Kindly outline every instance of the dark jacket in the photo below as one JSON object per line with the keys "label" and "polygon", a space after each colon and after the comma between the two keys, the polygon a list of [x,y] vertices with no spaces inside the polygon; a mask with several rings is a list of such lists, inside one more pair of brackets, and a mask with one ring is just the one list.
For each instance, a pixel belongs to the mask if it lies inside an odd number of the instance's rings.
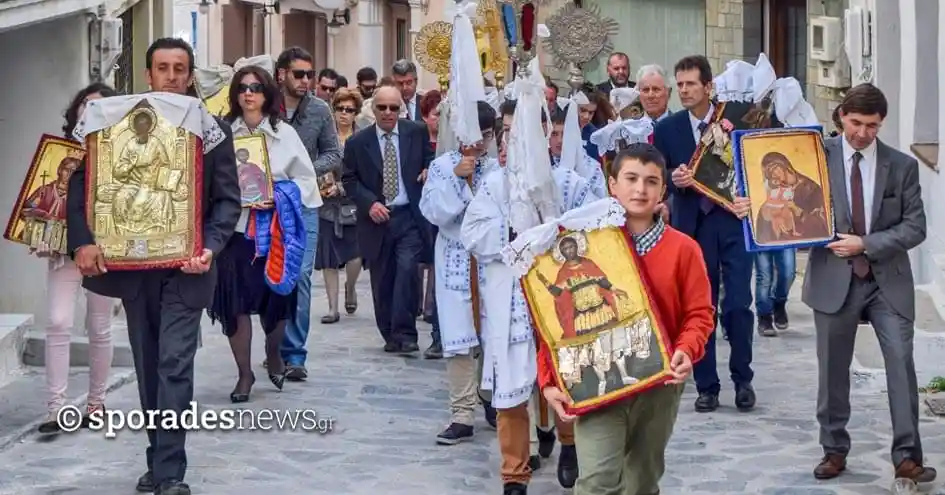
{"label": "dark jacket", "polygon": [[[203,156],[203,196],[202,200],[203,224],[203,247],[212,251],[215,257],[220,253],[233,233],[241,212],[240,192],[231,130],[229,126],[220,119],[216,119],[226,138],[211,151]],[[67,197],[67,235],[68,249],[73,257],[77,248],[97,243],[88,225],[86,210],[86,168],[84,164],[71,176]],[[133,299],[139,295],[142,279],[151,272],[131,270],[127,271],[111,271],[99,276],[83,278],[83,287],[97,294],[113,298]],[[186,274],[175,269],[172,276],[186,305],[196,309],[210,307],[217,278],[216,262],[207,273],[196,275]]]}
{"label": "dark jacket", "polygon": [[[364,259],[369,263],[379,256],[383,236],[387,225],[383,223],[377,225],[369,216],[370,207],[376,202],[384,203],[383,190],[383,156],[377,135],[376,124],[363,128],[348,139],[344,147],[343,168],[343,185],[347,195],[356,203],[359,246]],[[401,118],[398,124],[400,161],[402,178],[409,201],[409,206],[414,220],[420,228],[425,247],[421,262],[432,261],[432,247],[433,243],[431,226],[420,211],[419,206],[423,186],[418,180],[422,171],[428,168],[434,154],[426,125]]]}
{"label": "dark jacket", "polygon": [[[609,96],[610,92],[614,87],[613,83],[609,79],[601,83],[596,86],[597,91]],[[628,81],[627,87],[634,88],[636,84],[635,81]]]}
{"label": "dark jacket", "polygon": [[[664,118],[655,125],[653,143],[665,157],[667,171],[667,191],[671,201],[671,226],[687,234],[694,237],[700,213],[700,204],[703,194],[692,188],[677,189],[670,179],[671,171],[682,164],[688,165],[697,148],[688,111],[679,111]],[[727,102],[722,116],[729,120],[737,130],[749,128],[742,119],[754,104],[737,102]],[[783,126],[772,116],[771,128]],[[712,102],[718,109],[719,102]]]}

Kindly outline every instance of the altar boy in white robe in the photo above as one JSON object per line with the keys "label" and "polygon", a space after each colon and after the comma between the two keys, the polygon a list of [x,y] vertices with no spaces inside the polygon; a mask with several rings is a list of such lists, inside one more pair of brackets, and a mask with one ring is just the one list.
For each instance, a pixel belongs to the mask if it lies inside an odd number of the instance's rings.
{"label": "altar boy in white robe", "polygon": [[470,6],[461,6],[455,15],[452,34],[450,84],[446,100],[441,105],[441,118],[449,125],[441,126],[440,141],[454,148],[447,151],[432,162],[428,170],[419,207],[424,217],[438,228],[434,252],[435,287],[443,354],[447,361],[451,417],[446,429],[437,435],[437,444],[453,445],[473,437],[474,412],[479,402],[478,385],[478,360],[480,307],[474,291],[480,283],[482,266],[472,266],[473,261],[460,240],[460,230],[465,210],[486,173],[497,167],[497,160],[486,155],[494,140],[495,110],[487,103],[471,17],[476,12]]}
{"label": "altar boy in white robe", "polygon": [[[590,190],[587,181],[571,170],[564,168],[552,169],[548,152],[548,141],[543,124],[547,119],[543,106],[543,85],[535,58],[531,78],[515,80],[516,98],[503,103],[503,118],[514,116],[501,145],[508,147],[506,164],[486,175],[471,203],[467,206],[461,232],[461,241],[483,266],[483,278],[480,292],[485,316],[482,322],[483,368],[482,388],[492,392],[492,404],[498,411],[498,435],[502,459],[501,473],[505,495],[525,495],[530,478],[530,432],[534,428],[528,412],[529,401],[535,392],[537,375],[537,351],[533,327],[518,279],[513,271],[503,263],[502,253],[516,234],[566,212],[598,199]],[[558,477],[563,486],[572,487],[578,475],[577,457],[573,444],[573,425],[559,423],[557,428],[562,450],[559,456]]]}
{"label": "altar boy in white robe", "polygon": [[564,111],[553,112],[551,123],[550,150],[553,168],[563,167],[574,171],[586,180],[595,196],[601,198],[609,196],[601,163],[587,154],[583,145],[578,117],[579,107],[581,100],[587,101],[587,96],[579,91],[573,99],[558,98],[558,107]]}
{"label": "altar boy in white robe", "polygon": [[[453,445],[473,437],[474,413],[478,405],[478,365],[474,352],[479,345],[479,333],[475,324],[473,311],[482,311],[472,297],[472,284],[480,284],[482,279],[482,265],[472,270],[470,256],[460,240],[460,231],[466,209],[486,174],[498,166],[497,160],[486,155],[489,146],[494,137],[495,113],[492,107],[484,101],[474,102],[481,139],[468,146],[461,145],[460,150],[445,153],[431,163],[420,203],[420,210],[427,220],[438,227],[435,249],[435,285],[440,321],[440,331],[449,384],[451,417],[449,425],[437,435],[437,444]],[[476,281],[471,278],[474,273],[478,275]]]}

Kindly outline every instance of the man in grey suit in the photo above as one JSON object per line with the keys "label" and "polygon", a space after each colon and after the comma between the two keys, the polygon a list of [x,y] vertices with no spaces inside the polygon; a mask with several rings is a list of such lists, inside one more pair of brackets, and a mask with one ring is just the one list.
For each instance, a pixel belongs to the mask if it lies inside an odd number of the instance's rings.
{"label": "man in grey suit", "polygon": [[919,483],[932,482],[936,476],[935,468],[923,466],[923,454],[918,427],[918,393],[913,351],[915,309],[913,276],[908,252],[926,239],[926,222],[916,160],[882,143],[876,136],[887,113],[887,102],[882,92],[873,85],[864,84],[849,90],[841,105],[842,134],[825,142],[838,238],[826,246],[811,249],[803,290],[803,301],[814,310],[819,376],[817,416],[824,456],[813,472],[817,480],[838,477],[845,469],[851,442],[846,426],[850,417],[850,371],[859,321],[869,321],[876,332],[884,358],[893,433],[891,456],[896,478],[907,478]]}

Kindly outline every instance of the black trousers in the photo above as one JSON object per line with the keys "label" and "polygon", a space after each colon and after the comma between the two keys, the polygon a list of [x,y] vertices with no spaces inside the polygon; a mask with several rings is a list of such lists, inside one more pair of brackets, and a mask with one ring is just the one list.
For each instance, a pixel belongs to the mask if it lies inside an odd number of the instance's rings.
{"label": "black trousers", "polygon": [[418,272],[423,246],[422,233],[409,208],[405,206],[391,208],[390,218],[382,239],[378,257],[369,263],[373,302],[377,327],[385,343],[404,344],[417,343],[418,339],[416,323],[417,310],[419,306],[421,287]]}
{"label": "black trousers", "polygon": [[[177,270],[146,272],[140,291],[134,299],[123,299],[142,410],[176,411],[178,415],[189,407],[194,395],[194,360],[198,345],[202,310],[187,306],[179,285],[187,282],[186,275]],[[155,485],[170,480],[183,480],[186,472],[187,460],[185,450],[186,430],[147,429],[149,445],[146,451],[148,470],[152,472]]]}

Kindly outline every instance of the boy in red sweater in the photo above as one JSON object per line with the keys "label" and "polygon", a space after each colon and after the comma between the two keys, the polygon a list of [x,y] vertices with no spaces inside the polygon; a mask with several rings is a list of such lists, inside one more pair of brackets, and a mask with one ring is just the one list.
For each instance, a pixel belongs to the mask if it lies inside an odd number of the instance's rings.
{"label": "boy in red sweater", "polygon": [[[658,385],[631,398],[577,418],[575,425],[575,444],[581,473],[574,489],[574,495],[651,495],[659,493],[659,481],[664,472],[664,452],[672,433],[685,380],[692,370],[693,364],[703,357],[705,344],[715,325],[709,280],[701,251],[696,241],[666,225],[659,215],[654,214],[665,191],[665,164],[661,153],[652,144],[632,144],[617,155],[608,171],[609,190],[626,210],[626,230],[632,236],[635,248],[642,259],[641,270],[647,273],[650,284],[648,288],[675,350],[671,359],[672,379],[664,385]],[[564,410],[570,399],[555,384],[552,358],[547,347],[541,344],[538,357],[539,384],[546,399],[562,419],[575,420]]]}

